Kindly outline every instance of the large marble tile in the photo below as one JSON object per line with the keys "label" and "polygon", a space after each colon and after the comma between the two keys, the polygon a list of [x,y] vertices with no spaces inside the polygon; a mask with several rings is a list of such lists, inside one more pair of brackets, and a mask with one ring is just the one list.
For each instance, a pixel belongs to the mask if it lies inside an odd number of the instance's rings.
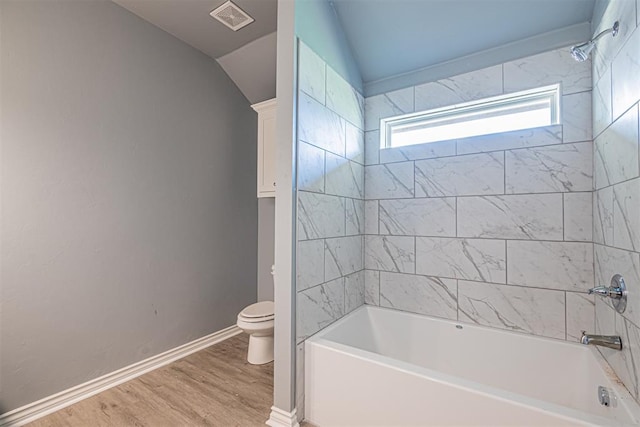
{"label": "large marble tile", "polygon": [[531,195],[485,196],[475,197],[460,197],[457,202],[458,236],[467,237],[502,238],[506,239],[563,240],[562,194],[533,194]]}
{"label": "large marble tile", "polygon": [[613,240],[614,246],[629,250],[640,251],[640,177],[632,180],[617,184],[613,188]]}
{"label": "large marble tile", "polygon": [[444,79],[415,86],[415,111],[423,111],[493,96],[502,94],[502,65],[497,65]]}
{"label": "large marble tile", "polygon": [[640,99],[640,79],[637,78],[640,73],[640,31],[635,31],[626,44],[615,58],[612,65],[612,80],[613,118],[614,120],[621,115],[630,107]]}
{"label": "large marble tile", "polygon": [[364,198],[364,166],[327,152],[325,163],[325,193],[335,195],[360,199]]}
{"label": "large marble tile", "polygon": [[593,212],[594,234],[593,239],[595,243],[612,246],[613,244],[613,186],[594,191],[594,207]]}
{"label": "large marble tile", "polygon": [[319,331],[344,315],[345,311],[345,296],[344,277],[318,286],[307,289],[297,294],[297,326],[296,330],[298,343]]}
{"label": "large marble tile", "polygon": [[578,62],[573,59],[568,48],[562,48],[504,63],[504,89],[506,93],[541,87],[561,82],[563,94],[569,94],[591,90],[591,61]]}
{"label": "large marble tile", "polygon": [[561,144],[563,136],[561,124],[552,126],[542,127],[508,132],[464,138],[457,141],[457,155],[465,154],[496,151],[520,148]]}
{"label": "large marble tile", "polygon": [[407,88],[365,98],[365,128],[367,131],[380,129],[380,119],[406,114],[414,111],[414,87]]}
{"label": "large marble tile", "polygon": [[501,283],[506,283],[506,253],[505,242],[501,240],[475,239],[416,237],[416,273],[432,276]]}
{"label": "large marble tile", "polygon": [[581,193],[566,193],[563,195],[564,199],[564,240],[569,241],[592,241],[593,231],[593,192],[583,192]]}
{"label": "large marble tile", "polygon": [[591,95],[591,91],[562,96],[561,108],[562,112],[561,114],[563,127],[563,143],[574,142],[588,141],[592,139],[592,116],[591,108],[592,104]]}
{"label": "large marble tile", "polygon": [[348,313],[365,304],[365,283],[364,270],[362,270],[345,277],[345,312]]}
{"label": "large marble tile", "polygon": [[380,136],[379,131],[371,131],[365,132],[365,165],[374,165],[379,163],[380,141]]}
{"label": "large marble tile", "polygon": [[639,176],[639,159],[638,108],[634,106],[595,139],[594,167],[595,177],[595,188],[599,189],[614,184]]}
{"label": "large marble tile", "polygon": [[326,106],[354,125],[361,129],[364,129],[364,99],[360,93],[354,88],[343,78],[329,66],[327,66],[326,75]]}
{"label": "large marble tile", "polygon": [[564,292],[552,290],[538,289],[464,281],[458,281],[459,320],[519,332],[529,333],[554,338],[565,339],[565,303]]}
{"label": "large marble tile", "polygon": [[381,200],[379,207],[379,214],[380,234],[432,236],[456,236],[456,203],[455,198],[430,198],[428,199],[415,199]]}
{"label": "large marble tile", "polygon": [[296,260],[297,264],[296,273],[296,289],[300,291],[318,285],[324,282],[324,262],[325,244],[323,239],[311,240],[297,242],[297,247]]}
{"label": "large marble tile", "polygon": [[506,193],[539,193],[585,191],[592,191],[592,146],[591,142],[575,143],[513,150],[505,152],[506,184]]}
{"label": "large marble tile", "polygon": [[365,234],[379,234],[379,202],[376,200],[366,200],[365,203]]}
{"label": "large marble tile", "polygon": [[415,165],[416,197],[431,197],[477,195],[504,194],[504,186],[505,168],[503,152],[494,152],[416,161]]}
{"label": "large marble tile", "polygon": [[[606,335],[615,335],[615,319],[616,313],[612,306],[604,298],[595,298],[595,334]],[[591,330],[585,329],[586,333],[591,333]]]}
{"label": "large marble tile", "polygon": [[627,307],[624,316],[637,324],[640,323],[640,254],[621,249],[618,249],[600,245],[595,245],[594,249],[596,286],[609,286],[611,279],[614,274],[619,274],[623,276],[627,285],[629,294],[628,295]]}
{"label": "large marble tile", "polygon": [[345,205],[342,197],[312,193],[301,191],[298,194],[298,240],[312,239],[343,236],[345,233]]}
{"label": "large marble tile", "polygon": [[324,61],[304,43],[299,42],[299,62],[298,81],[299,89],[315,99],[322,104],[325,104],[325,96],[326,66]]}
{"label": "large marble tile", "polygon": [[611,74],[611,68],[607,68],[607,70],[597,82],[594,86],[593,90],[592,101],[593,123],[593,133],[594,137],[600,135],[601,132],[607,128],[612,121]]}
{"label": "large marble tile", "polygon": [[595,297],[592,295],[588,295],[580,293],[566,292],[566,314],[567,340],[575,342],[579,340],[582,335],[582,331],[586,331],[589,333],[595,333]]}
{"label": "large marble tile", "polygon": [[635,30],[635,18],[636,12],[633,0],[616,0],[607,2],[607,7],[602,17],[598,26],[592,34],[597,34],[603,30],[611,28],[616,20],[620,22],[618,34],[614,38],[609,35],[601,38],[598,42],[592,56],[594,63],[594,81],[600,78],[606,69],[611,66],[611,62],[616,56],[625,43]]}
{"label": "large marble tile", "polygon": [[410,160],[433,158],[448,156],[452,156],[456,154],[456,140],[448,140],[412,145],[381,149],[379,153],[379,162],[383,163],[400,162]]}
{"label": "large marble tile", "polygon": [[380,306],[416,313],[456,320],[457,316],[457,281],[453,279],[447,279],[408,274],[380,272]]}
{"label": "large marble tile", "polygon": [[365,167],[365,193],[366,199],[405,198],[412,198],[414,194],[414,162],[405,162],[403,163],[397,163],[381,165],[373,165]]}
{"label": "large marble tile", "polygon": [[621,337],[623,347],[621,351],[601,347],[599,349],[609,364],[634,398],[638,399],[638,380],[640,359],[640,330],[633,324],[616,313],[615,318],[615,334]]}
{"label": "large marble tile", "polygon": [[325,162],[325,151],[309,144],[300,141],[298,145],[298,189],[314,192],[324,192],[325,184],[325,176],[324,172]]}
{"label": "large marble tile", "polygon": [[325,274],[325,281],[329,281],[339,277],[343,277],[363,269],[363,243],[362,236],[349,236],[351,237],[334,238],[325,240],[324,268]]}
{"label": "large marble tile", "polygon": [[346,157],[351,160],[361,164],[365,164],[365,151],[364,132],[360,129],[350,123],[346,123],[346,133],[345,137],[346,151]]}
{"label": "large marble tile", "polygon": [[593,247],[591,243],[571,242],[518,241],[507,241],[507,261],[508,283],[521,286],[547,288],[580,292],[584,292],[593,287],[594,272],[593,267]]}
{"label": "large marble tile", "polygon": [[298,114],[298,136],[299,140],[306,142],[341,156],[345,156],[345,123],[343,119],[335,113],[325,107],[312,98],[302,92],[299,97]]}
{"label": "large marble tile", "polygon": [[365,304],[372,305],[380,306],[380,272],[373,270],[365,270]]}
{"label": "large marble tile", "polygon": [[353,199],[345,199],[346,211],[346,235],[353,235],[364,234],[365,230],[365,205],[363,200]]}
{"label": "large marble tile", "polygon": [[415,273],[415,242],[414,237],[398,236],[368,236],[365,236],[365,269],[395,272],[410,273]]}

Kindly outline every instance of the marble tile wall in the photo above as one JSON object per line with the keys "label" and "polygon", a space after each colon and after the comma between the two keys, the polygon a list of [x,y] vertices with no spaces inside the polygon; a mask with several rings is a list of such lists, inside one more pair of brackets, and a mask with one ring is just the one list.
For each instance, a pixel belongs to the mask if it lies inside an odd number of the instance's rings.
{"label": "marble tile wall", "polygon": [[[633,188],[622,187],[593,208],[593,147],[591,129],[591,62],[579,63],[571,58],[568,49],[560,49],[473,72],[366,98],[365,103],[364,303],[560,339],[577,340],[581,330],[595,330],[595,300],[583,292],[594,285],[593,233],[608,233],[628,248],[640,243],[634,230],[608,231],[609,225],[595,229],[592,213],[599,212],[613,224],[622,218],[629,218],[637,200],[631,196]],[[562,83],[562,124],[548,127],[389,149],[380,149],[379,124],[382,118],[548,85]],[[624,170],[615,170],[614,174],[637,173],[637,146],[635,165],[624,152],[610,156],[615,165],[624,164]],[[633,134],[633,120],[625,121],[624,133]],[[621,131],[610,134],[608,142],[619,138]]]}
{"label": "marble tile wall", "polygon": [[608,301],[601,299],[596,300],[596,332],[608,335],[621,335],[623,342],[623,351],[600,349],[604,356],[636,400],[640,400],[639,384],[640,344],[640,172],[639,146],[640,56],[640,29],[638,25],[637,15],[640,2],[621,0],[610,0],[601,21],[596,25],[596,32],[611,27],[616,19],[621,23],[618,36],[602,38],[593,53],[593,73],[594,93],[592,105],[593,112],[594,160],[593,232],[595,275],[595,283],[608,285],[613,274],[622,274],[628,286],[629,298],[626,311],[621,315],[616,312]]}
{"label": "marble tile wall", "polygon": [[364,131],[364,98],[303,42],[299,43],[298,139],[297,152],[298,160],[297,247],[296,251],[297,331],[298,353],[303,353],[304,340],[363,304],[365,300],[364,253],[365,202]]}

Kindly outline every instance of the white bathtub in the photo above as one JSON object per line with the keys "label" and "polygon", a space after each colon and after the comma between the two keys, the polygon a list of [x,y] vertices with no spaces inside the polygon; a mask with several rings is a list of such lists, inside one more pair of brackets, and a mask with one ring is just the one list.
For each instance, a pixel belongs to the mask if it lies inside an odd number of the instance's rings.
{"label": "white bathtub", "polygon": [[[355,311],[310,339],[305,343],[305,416],[308,421],[321,427],[332,426],[561,426],[572,425],[619,426],[636,425],[640,419],[640,409],[595,348],[573,343],[498,330],[375,307],[366,306]],[[605,386],[612,397],[612,404],[607,408],[598,401],[597,386]]]}

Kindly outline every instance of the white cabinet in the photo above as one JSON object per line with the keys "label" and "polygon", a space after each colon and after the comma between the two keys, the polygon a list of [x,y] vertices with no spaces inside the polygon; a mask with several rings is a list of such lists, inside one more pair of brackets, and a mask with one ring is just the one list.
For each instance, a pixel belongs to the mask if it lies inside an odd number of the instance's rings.
{"label": "white cabinet", "polygon": [[257,197],[275,197],[276,183],[276,100],[274,99],[252,105],[252,107],[258,114],[258,140],[257,145],[258,149],[257,158]]}

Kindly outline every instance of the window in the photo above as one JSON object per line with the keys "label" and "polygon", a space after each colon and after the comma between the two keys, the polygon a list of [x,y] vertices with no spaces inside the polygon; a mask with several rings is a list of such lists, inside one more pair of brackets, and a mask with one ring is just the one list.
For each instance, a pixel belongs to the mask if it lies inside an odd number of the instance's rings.
{"label": "window", "polygon": [[551,125],[559,123],[559,84],[531,90],[425,111],[406,115],[381,119],[381,148],[389,148],[476,136]]}

